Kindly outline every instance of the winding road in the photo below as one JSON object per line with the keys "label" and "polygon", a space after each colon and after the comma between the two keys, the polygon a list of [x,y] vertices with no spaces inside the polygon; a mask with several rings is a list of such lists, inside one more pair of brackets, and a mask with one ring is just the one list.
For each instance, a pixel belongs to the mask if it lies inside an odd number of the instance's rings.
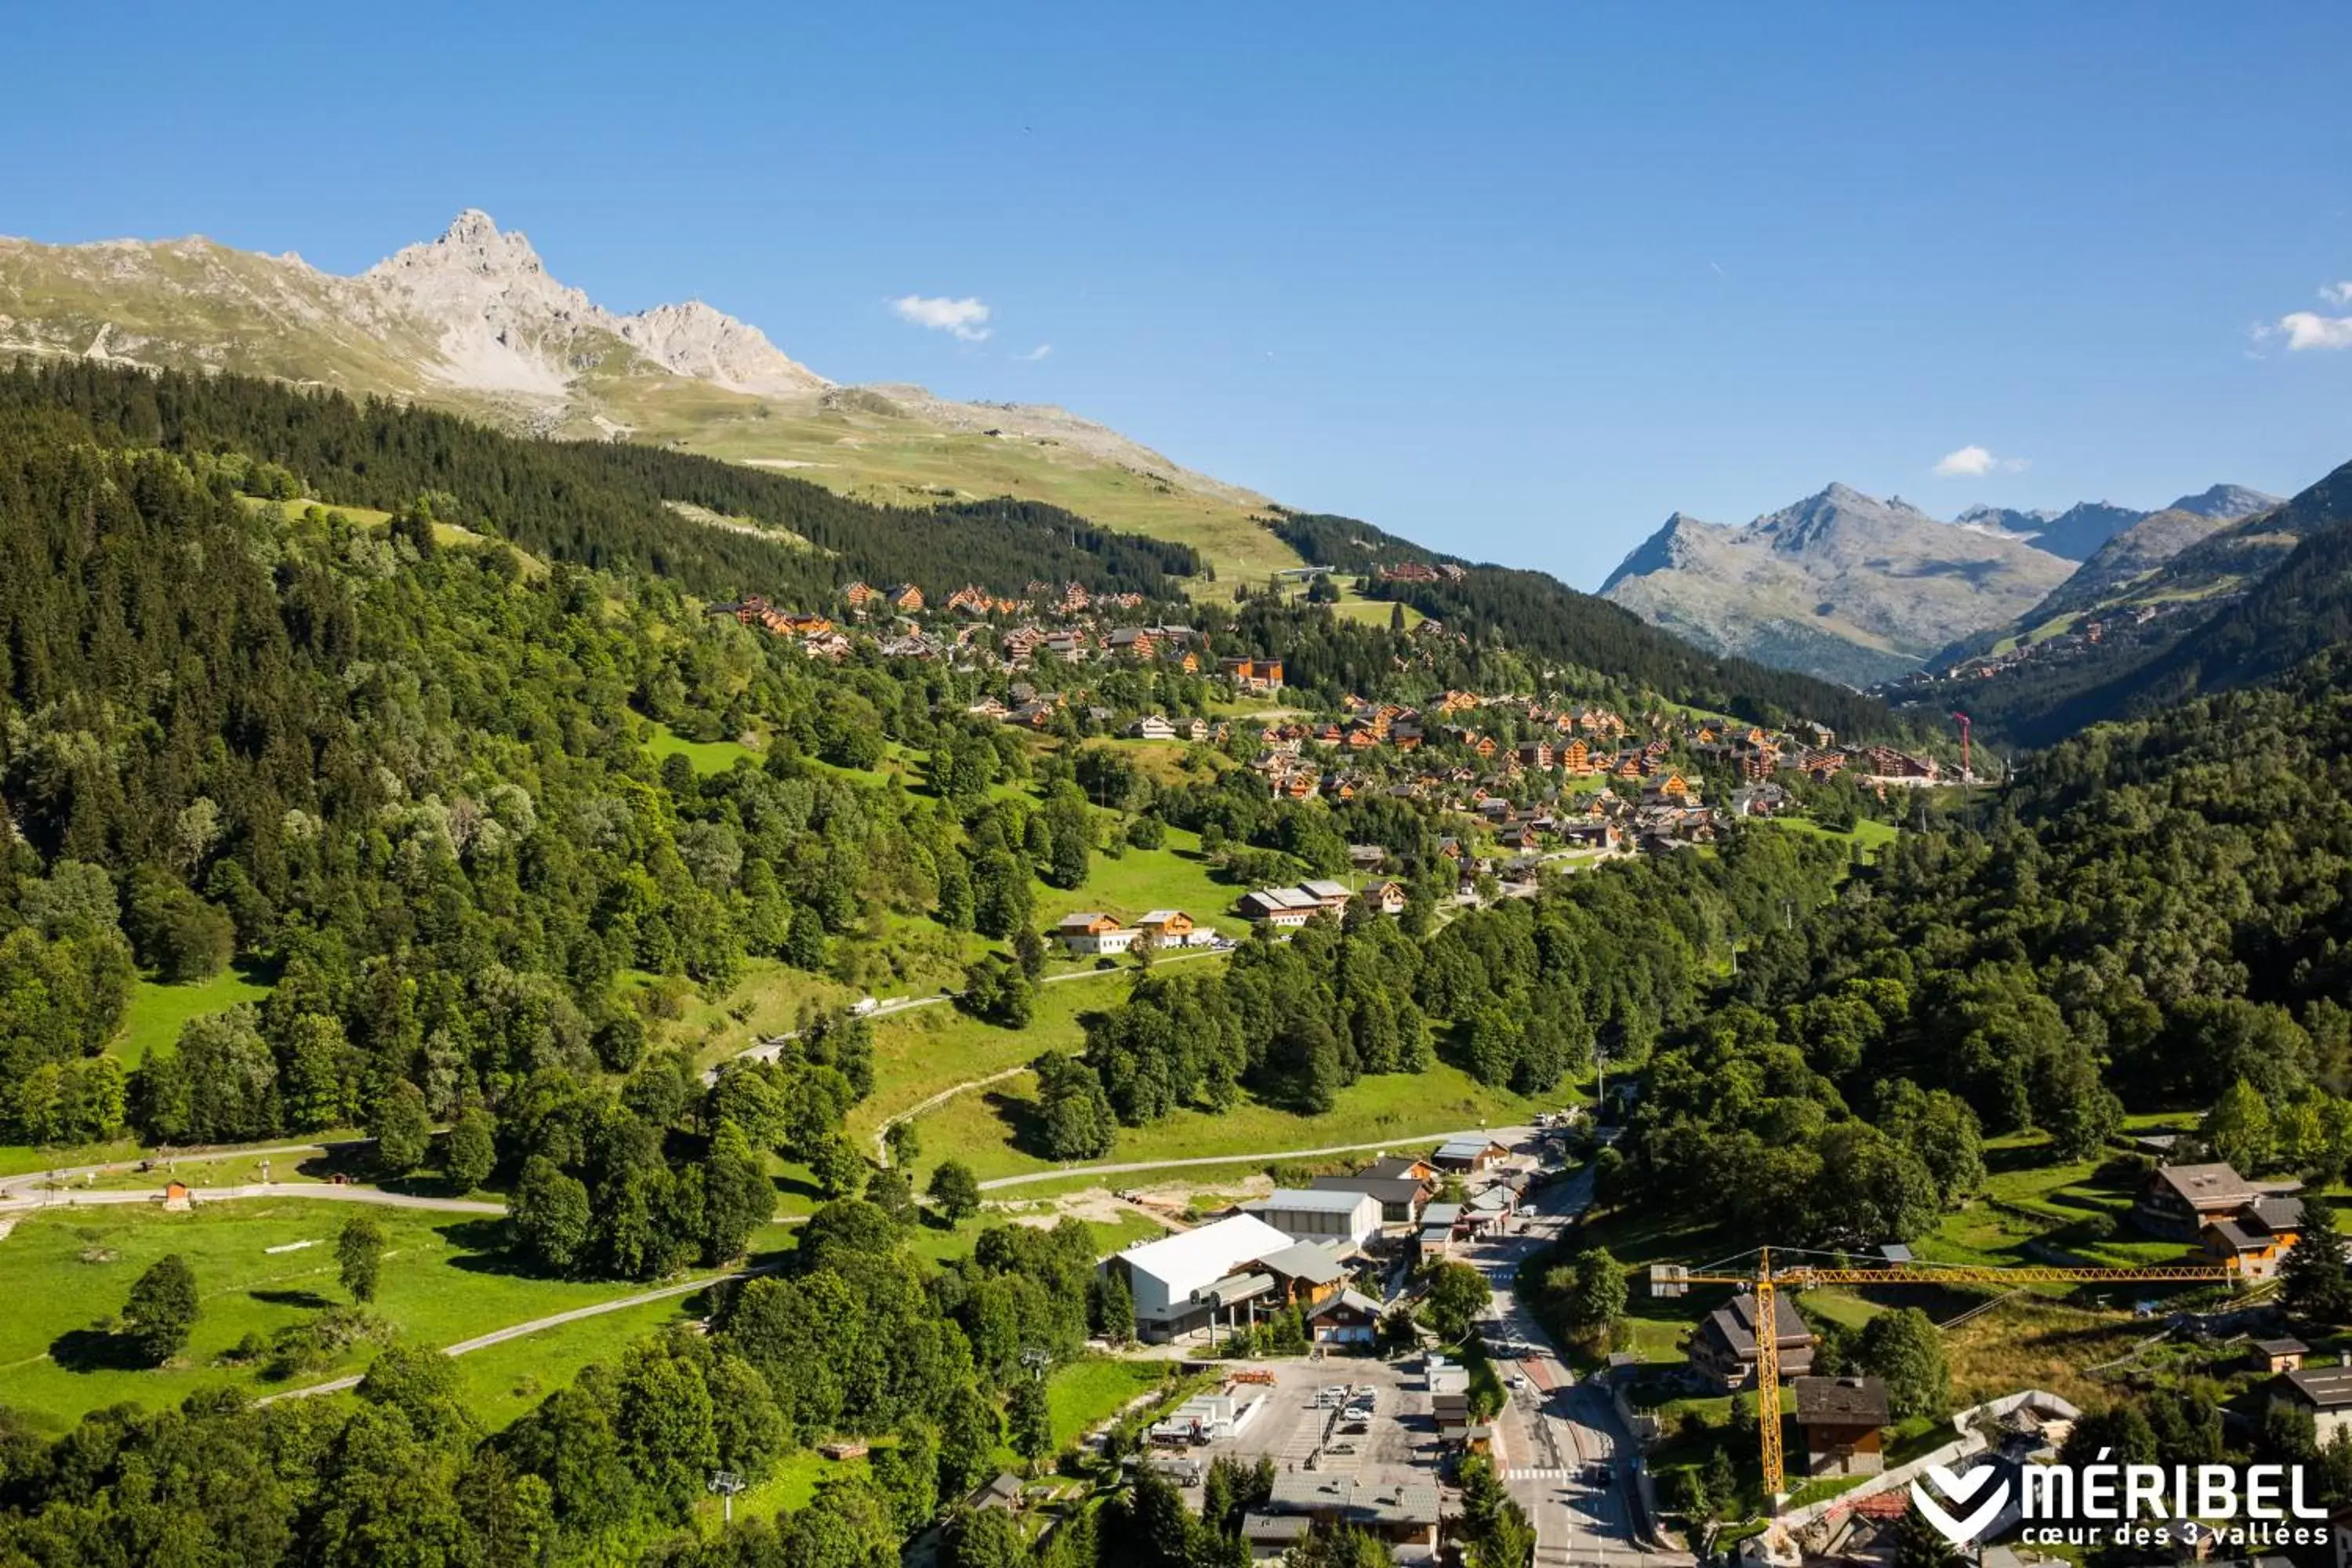
{"label": "winding road", "polygon": [[[555,1313],[504,1328],[444,1347],[442,1354],[457,1357],[569,1323],[696,1292],[727,1280],[750,1278],[773,1270],[778,1266],[768,1264],[679,1281],[629,1296]],[[365,1374],[354,1373],[300,1388],[265,1395],[254,1402],[258,1405],[338,1393],[356,1387]]]}

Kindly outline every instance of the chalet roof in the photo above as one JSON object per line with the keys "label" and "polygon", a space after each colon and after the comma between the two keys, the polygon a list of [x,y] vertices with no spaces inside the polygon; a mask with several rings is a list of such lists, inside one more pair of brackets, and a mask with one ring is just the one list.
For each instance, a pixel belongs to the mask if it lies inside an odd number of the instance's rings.
{"label": "chalet roof", "polygon": [[1302,1280],[1314,1287],[1334,1283],[1344,1278],[1344,1271],[1328,1249],[1312,1243],[1298,1243],[1258,1260],[1253,1267],[1285,1278]]}
{"label": "chalet roof", "polygon": [[1426,1205],[1423,1212],[1423,1222],[1425,1227],[1450,1227],[1461,1220],[1464,1205],[1434,1202]]}
{"label": "chalet roof", "polygon": [[1351,1310],[1365,1316],[1377,1318],[1381,1311],[1381,1303],[1349,1288],[1328,1297],[1310,1310],[1308,1316],[1310,1320],[1330,1316],[1342,1310]]}
{"label": "chalet roof", "polygon": [[2249,1207],[2250,1215],[2265,1229],[2273,1233],[2297,1231],[2304,1224],[2302,1201],[2298,1198],[2280,1196],[2257,1197]]}
{"label": "chalet roof", "polygon": [[2273,1238],[2265,1233],[2258,1233],[2244,1226],[2232,1218],[2222,1218],[2209,1222],[2207,1228],[2219,1237],[2222,1244],[2234,1252],[2258,1251],[2271,1244]]}
{"label": "chalet roof", "polygon": [[[1738,1360],[1746,1361],[1756,1354],[1757,1304],[1754,1294],[1744,1292],[1735,1295],[1727,1305],[1716,1310],[1702,1323],[1699,1332],[1718,1339]],[[1788,1295],[1776,1292],[1773,1298],[1778,1344],[1786,1347],[1810,1344],[1812,1337]]]}
{"label": "chalet roof", "polygon": [[2256,1195],[2254,1188],[2227,1163],[2163,1166],[2154,1173],[2154,1179],[2170,1188],[2184,1202],[2199,1211],[2234,1208],[2251,1202]]}
{"label": "chalet roof", "polygon": [[2290,1337],[2252,1341],[2252,1348],[2266,1356],[2282,1355],[2295,1355],[2308,1353],[2308,1346],[2299,1340]]}
{"label": "chalet roof", "polygon": [[1384,1205],[1409,1205],[1420,1197],[1426,1190],[1423,1183],[1409,1176],[1393,1177],[1328,1175],[1313,1178],[1311,1184],[1317,1190],[1368,1194]]}
{"label": "chalet roof", "polygon": [[2335,1410],[2352,1407],[2352,1367],[2302,1368],[2284,1373],[2284,1380],[2302,1401],[2320,1410]]}
{"label": "chalet roof", "polygon": [[1402,1156],[1389,1155],[1374,1160],[1362,1168],[1359,1175],[1370,1178],[1388,1178],[1410,1176],[1416,1169],[1425,1166],[1426,1162],[1415,1156]]}
{"label": "chalet roof", "polygon": [[1792,1380],[1795,1387],[1797,1417],[1801,1424],[1882,1426],[1890,1420],[1888,1393],[1883,1379],[1874,1376],[1832,1377],[1801,1376]]}

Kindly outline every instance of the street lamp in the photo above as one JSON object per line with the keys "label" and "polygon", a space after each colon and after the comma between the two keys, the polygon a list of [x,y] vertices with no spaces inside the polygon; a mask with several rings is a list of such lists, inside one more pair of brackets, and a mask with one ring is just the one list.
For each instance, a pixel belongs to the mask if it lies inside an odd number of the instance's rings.
{"label": "street lamp", "polygon": [[731,1508],[733,1497],[747,1488],[745,1479],[736,1472],[721,1470],[713,1473],[707,1485],[707,1489],[722,1497],[723,1523],[731,1524]]}

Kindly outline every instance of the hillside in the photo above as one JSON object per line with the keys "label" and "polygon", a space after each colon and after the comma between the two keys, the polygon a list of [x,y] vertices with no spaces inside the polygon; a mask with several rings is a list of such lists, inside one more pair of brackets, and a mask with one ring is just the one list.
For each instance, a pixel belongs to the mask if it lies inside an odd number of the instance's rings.
{"label": "hillside", "polygon": [[[1472,563],[1425,550],[1354,519],[1282,512],[1274,524],[1280,536],[1309,562],[1358,574],[1362,594],[1407,606],[1474,647],[1500,643],[1520,652],[1541,669],[1625,683],[1627,690],[1689,694],[1678,700],[1774,724],[1814,719],[1848,736],[1892,734],[1892,720],[1882,705],[1843,685],[1749,658],[1714,656],[1600,597],[1581,593],[1542,573]],[[1409,565],[1456,569],[1408,578],[1383,575],[1381,569]]]}
{"label": "hillside", "polygon": [[1702,522],[1679,513],[1626,559],[1602,585],[1602,595],[1651,622],[1708,648],[1861,686],[1902,674],[1941,646],[1984,626],[2005,624],[2058,585],[2070,571],[2066,561],[2002,531],[1940,522],[1898,499],[1882,501],[1835,483],[1811,497],[1737,529]]}
{"label": "hillside", "polygon": [[[2346,465],[2284,503],[2204,536],[2118,583],[2104,596],[2060,605],[2015,647],[1961,663],[1955,678],[1907,682],[1892,694],[1899,706],[1925,711],[1961,706],[1987,732],[2023,744],[2046,744],[2096,721],[2136,714],[2194,696],[2265,680],[2344,639],[2352,591],[2352,465]],[[2162,523],[2167,533],[2196,535],[2197,524],[2174,519]],[[2132,534],[2116,541],[2128,550]]]}
{"label": "hillside", "polygon": [[1010,496],[1055,504],[1104,523],[1197,546],[1223,575],[1255,577],[1297,562],[1254,520],[1265,498],[1190,470],[1110,429],[1051,405],[954,403],[909,385],[840,386],[790,358],[758,330],[698,300],[616,314],[553,279],[526,237],[468,210],[435,241],[411,246],[352,278],[320,271],[297,257],[245,253],[201,237],[58,246],[0,238],[0,353],[247,374],[437,405],[529,433],[593,440],[626,439],[794,473],[836,491],[891,506]]}

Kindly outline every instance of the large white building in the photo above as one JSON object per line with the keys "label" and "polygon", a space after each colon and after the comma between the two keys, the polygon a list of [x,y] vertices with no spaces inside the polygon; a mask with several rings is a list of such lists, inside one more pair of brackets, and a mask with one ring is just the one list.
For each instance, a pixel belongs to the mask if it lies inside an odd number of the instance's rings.
{"label": "large white building", "polygon": [[1253,1215],[1295,1241],[1337,1244],[1343,1251],[1360,1247],[1380,1230],[1382,1221],[1381,1202],[1370,1193],[1325,1189],[1287,1189],[1276,1191],[1266,1199],[1246,1205],[1245,1213]]}
{"label": "large white building", "polygon": [[1220,1306],[1219,1295],[1210,1289],[1245,1272],[1249,1266],[1293,1246],[1293,1237],[1259,1218],[1244,1214],[1129,1248],[1104,1263],[1123,1272],[1135,1305],[1138,1333],[1148,1341],[1164,1341],[1210,1323]]}

